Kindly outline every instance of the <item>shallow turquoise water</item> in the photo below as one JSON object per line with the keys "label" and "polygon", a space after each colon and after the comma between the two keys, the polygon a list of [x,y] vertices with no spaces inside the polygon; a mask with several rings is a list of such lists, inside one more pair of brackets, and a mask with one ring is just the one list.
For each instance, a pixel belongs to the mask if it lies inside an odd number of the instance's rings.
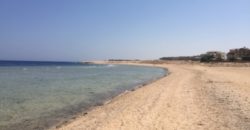
{"label": "shallow turquoise water", "polygon": [[100,104],[104,101],[122,92],[133,88],[137,85],[159,78],[165,75],[165,70],[160,68],[132,66],[126,65],[86,65],[78,66],[10,66],[0,66],[0,129],[15,129],[19,128],[24,129],[42,129],[52,125],[61,120],[69,118],[71,116],[92,106]]}

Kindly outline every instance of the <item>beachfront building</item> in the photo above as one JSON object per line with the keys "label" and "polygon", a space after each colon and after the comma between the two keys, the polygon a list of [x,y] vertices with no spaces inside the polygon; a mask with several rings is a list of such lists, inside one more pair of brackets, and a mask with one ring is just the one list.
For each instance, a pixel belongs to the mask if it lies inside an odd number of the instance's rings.
{"label": "beachfront building", "polygon": [[227,59],[230,61],[250,61],[250,49],[245,47],[237,49],[232,49],[228,52],[230,53],[227,53]]}

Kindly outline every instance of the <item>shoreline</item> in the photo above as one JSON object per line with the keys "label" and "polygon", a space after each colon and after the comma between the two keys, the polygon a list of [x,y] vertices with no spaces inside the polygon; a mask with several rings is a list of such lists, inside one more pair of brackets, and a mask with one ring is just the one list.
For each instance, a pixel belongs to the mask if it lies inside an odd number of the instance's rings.
{"label": "shoreline", "polygon": [[153,83],[166,77],[170,74],[169,70],[167,68],[156,66],[154,66],[146,64],[135,64],[117,63],[101,62],[89,62],[92,64],[101,64],[108,65],[106,64],[123,65],[141,66],[143,66],[157,68],[163,69],[165,72],[165,74],[161,77],[160,77],[147,81],[144,82],[132,87],[131,89],[123,91],[123,92],[116,94],[115,94],[112,96],[111,96],[105,100],[99,103],[94,104],[91,106],[90,106],[82,111],[82,110],[75,114],[65,120],[61,121],[60,122],[55,124],[48,128],[48,129],[52,130],[57,129],[59,129],[71,123],[79,118],[88,114],[88,112],[89,112],[97,108],[105,105],[111,102],[116,98],[118,98],[132,92],[137,90],[143,87]]}
{"label": "shoreline", "polygon": [[[202,129],[225,130],[232,130],[236,129],[243,130],[250,128],[250,79],[250,67],[212,67],[195,64],[178,64],[168,63],[166,64],[150,65],[168,68],[171,74],[163,78],[134,91],[120,95],[114,98],[109,102],[101,106],[96,107],[89,111],[86,115],[78,117],[67,124],[55,129],[65,130],[98,129],[102,130],[121,129],[144,129],[148,130],[157,129],[180,129],[189,130]],[[143,64],[129,62],[128,64]]]}
{"label": "shoreline", "polygon": [[167,76],[168,71],[167,73],[166,69],[161,68],[162,73],[157,76],[154,76],[150,78],[152,79],[143,82],[132,85],[126,89],[124,90],[117,90],[112,91],[109,93],[96,95],[97,101],[87,102],[81,102],[78,104],[74,106],[65,107],[61,109],[55,111],[49,114],[45,113],[41,114],[40,118],[27,119],[21,122],[14,123],[9,125],[1,126],[2,129],[7,129],[11,130],[20,129],[54,129],[59,128],[64,125],[67,124],[81,116],[85,115],[90,111],[97,107],[102,106],[109,103],[110,102],[115,98],[123,95],[129,92],[131,92],[142,87],[158,80],[166,76]]}
{"label": "shoreline", "polygon": [[150,80],[135,86],[129,90],[126,90],[122,92],[117,95],[112,96],[105,101],[101,102],[103,103],[96,104],[90,107],[83,111],[79,112],[80,113],[73,116],[67,120],[61,122],[54,125],[54,126],[48,128],[51,130],[60,129],[62,128],[66,125],[68,125],[73,122],[79,118],[80,118],[88,114],[88,112],[90,112],[99,107],[106,105],[114,100],[116,100],[115,99],[137,90],[141,88],[151,84],[160,80],[167,77],[167,76],[171,74],[171,73],[167,67],[164,67],[159,65],[143,63],[125,62],[119,62],[101,61],[95,61],[93,62],[88,62],[86,63],[95,64],[101,64],[105,65],[109,64],[118,65],[125,65],[140,66],[144,67],[142,66],[157,68],[163,69],[165,72],[165,74],[161,77],[154,79]]}
{"label": "shoreline", "polygon": [[164,70],[165,72],[164,76],[154,79],[150,80],[133,87],[132,89],[128,90],[126,90],[122,92],[117,95],[115,95],[111,97],[105,101],[104,101],[100,104],[98,104],[91,106],[85,110],[80,112],[81,113],[77,114],[68,120],[61,122],[49,128],[49,130],[53,130],[62,129],[64,130],[64,127],[85,116],[90,112],[98,108],[106,105],[114,101],[115,99],[120,98],[123,96],[127,96],[125,95],[127,94],[142,88],[151,84],[165,78],[169,75],[171,74],[171,73],[167,67],[162,66],[159,64],[150,64],[146,63],[132,62],[117,62],[111,61],[113,62],[107,61],[96,61],[92,62],[88,62],[88,63],[93,64],[100,64],[107,65],[105,64],[122,65],[126,65],[139,66],[143,66],[156,68],[160,68]]}

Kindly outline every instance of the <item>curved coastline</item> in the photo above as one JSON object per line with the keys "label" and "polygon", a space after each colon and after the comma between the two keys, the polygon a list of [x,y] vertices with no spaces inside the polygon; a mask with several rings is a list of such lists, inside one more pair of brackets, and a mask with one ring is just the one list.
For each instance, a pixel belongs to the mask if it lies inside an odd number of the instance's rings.
{"label": "curved coastline", "polygon": [[148,80],[144,82],[142,82],[134,86],[135,85],[132,86],[128,89],[121,91],[118,90],[116,93],[116,91],[105,94],[97,94],[97,101],[94,101],[90,103],[84,101],[80,103],[73,106],[66,107],[62,109],[49,113],[51,114],[46,113],[42,114],[39,118],[32,119],[28,119],[22,122],[14,123],[10,125],[1,127],[4,129],[12,130],[21,129],[25,129],[29,130],[34,129],[53,129],[58,128],[70,122],[83,115],[87,115],[88,112],[99,106],[102,106],[110,102],[115,98],[125,94],[126,93],[133,91],[144,86],[162,78],[166,76],[168,74],[167,73],[166,69],[160,68],[164,70],[164,75],[160,76],[151,80]]}
{"label": "curved coastline", "polygon": [[87,62],[91,64],[114,65],[127,65],[143,67],[148,67],[159,68],[164,70],[164,75],[160,77],[143,82],[135,86],[134,86],[130,89],[128,89],[117,94],[111,96],[105,100],[102,101],[94,104],[90,106],[86,107],[83,109],[72,115],[71,116],[70,118],[67,118],[63,120],[58,123],[55,123],[55,124],[48,127],[51,130],[59,129],[65,126],[66,125],[71,123],[79,118],[80,118],[87,115],[88,113],[89,112],[97,108],[105,105],[111,102],[116,98],[123,96],[129,93],[137,90],[141,88],[157,81],[168,76],[170,73],[168,69],[169,68],[159,66],[155,66],[147,64],[137,64],[123,63],[119,63],[101,62]]}
{"label": "curved coastline", "polygon": [[145,130],[160,129],[164,129],[169,130],[173,129],[192,130],[198,129],[229,130],[240,129],[244,130],[249,128],[250,110],[249,112],[250,104],[250,84],[249,80],[250,72],[250,67],[212,67],[196,63],[168,63],[156,64],[130,63],[129,64],[164,67],[170,70],[171,74],[154,82],[134,91],[120,94],[119,96],[115,97],[109,102],[104,105],[97,107],[95,107],[84,116],[80,116],[60,127],[54,129],[65,130],[99,129],[103,130],[124,129],[141,129]]}
{"label": "curved coastline", "polygon": [[86,62],[90,64],[111,65],[126,65],[146,67],[159,68],[164,70],[165,72],[163,76],[150,80],[144,82],[137,85],[130,89],[124,91],[115,95],[111,96],[107,99],[102,102],[98,103],[88,107],[81,111],[71,116],[71,118],[69,118],[49,127],[47,127],[51,130],[63,129],[64,130],[64,126],[68,125],[80,118],[84,117],[85,116],[90,112],[99,107],[100,107],[104,106],[113,101],[117,98],[119,98],[126,95],[127,94],[149,85],[162,79],[167,77],[170,73],[169,69],[166,67],[157,65],[149,64],[142,64],[126,62],[126,63],[103,61],[96,61],[92,62]]}

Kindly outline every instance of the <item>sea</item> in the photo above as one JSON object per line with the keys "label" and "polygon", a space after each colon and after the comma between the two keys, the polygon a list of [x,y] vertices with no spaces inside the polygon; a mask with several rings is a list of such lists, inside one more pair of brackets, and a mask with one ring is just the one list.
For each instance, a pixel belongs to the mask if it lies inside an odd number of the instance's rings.
{"label": "sea", "polygon": [[33,130],[35,129],[40,130],[45,129],[68,120],[74,117],[78,114],[86,112],[92,107],[102,105],[105,101],[109,100],[123,92],[135,89],[137,87],[165,76],[167,72],[165,69],[154,67],[137,66],[129,65],[123,65],[105,64],[101,65],[97,64],[89,64],[78,62],[55,62],[33,61],[0,61],[0,130]]}

